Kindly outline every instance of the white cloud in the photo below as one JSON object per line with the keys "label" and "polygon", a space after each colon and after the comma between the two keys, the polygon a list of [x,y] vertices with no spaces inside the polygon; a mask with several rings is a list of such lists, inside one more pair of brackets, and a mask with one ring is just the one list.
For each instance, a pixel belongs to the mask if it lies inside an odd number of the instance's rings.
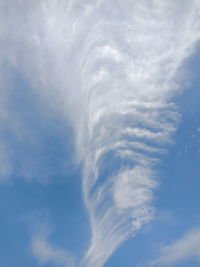
{"label": "white cloud", "polygon": [[[153,169],[156,162],[155,158],[159,158],[158,153],[152,156],[149,152],[163,151],[165,144],[169,142],[172,134],[177,127],[178,115],[176,108],[171,99],[182,86],[179,71],[186,59],[192,54],[199,39],[199,12],[200,4],[198,0],[185,1],[135,0],[116,1],[112,0],[86,1],[71,0],[39,1],[11,1],[1,1],[2,12],[0,21],[1,33],[0,37],[3,42],[1,53],[2,60],[1,70],[5,63],[12,69],[18,69],[36,94],[40,96],[51,109],[70,122],[74,129],[77,159],[83,163],[83,195],[89,215],[91,226],[91,241],[82,263],[89,267],[101,267],[117,247],[129,237],[134,235],[142,225],[152,219],[153,215],[152,199],[155,186]],[[104,169],[110,164],[117,174],[109,174],[105,177],[100,177],[102,160],[110,151],[113,156],[104,165]],[[51,246],[44,249],[46,242],[36,239],[36,243],[40,246],[47,258],[51,254]],[[6,85],[8,80],[6,75],[2,80]],[[116,158],[121,160],[117,167],[115,163]]]}
{"label": "white cloud", "polygon": [[[195,45],[199,38],[199,32],[198,27],[199,5],[198,1],[182,2],[180,15],[180,1],[175,3],[162,1],[155,1],[150,5],[148,1],[127,1],[123,4],[101,1],[94,11],[101,15],[101,20],[93,26],[93,30],[88,35],[85,51],[86,55],[83,59],[82,76],[83,93],[85,106],[83,110],[84,118],[82,126],[77,127],[78,144],[77,150],[82,156],[85,167],[85,176],[83,187],[86,204],[90,215],[92,236],[91,244],[85,258],[86,266],[102,266],[115,249],[125,240],[132,235],[146,223],[153,218],[153,190],[156,186],[153,169],[158,155],[148,155],[147,150],[163,149],[164,145],[170,141],[172,135],[176,128],[179,116],[174,105],[170,102],[170,98],[183,86],[177,82],[176,77],[182,64],[193,51]],[[101,171],[101,160],[110,150],[117,157],[119,156],[128,167],[121,166],[121,168],[113,163],[113,168],[120,169],[115,176],[109,176],[102,181],[98,175]],[[105,53],[105,45],[113,48]],[[102,75],[102,66],[106,75]],[[99,77],[94,82],[93,77]],[[103,53],[99,52],[101,47]],[[112,157],[109,163],[112,164]],[[120,14],[116,12],[120,9]]]}
{"label": "white cloud", "polygon": [[44,264],[48,263],[55,264],[55,266],[68,267],[75,267],[76,265],[75,259],[71,253],[62,249],[57,248],[51,244],[48,240],[48,235],[44,232],[39,232],[37,235],[33,236],[31,247],[32,252],[35,257],[36,257],[40,264]]}
{"label": "white cloud", "polygon": [[180,262],[184,262],[184,260],[193,259],[200,262],[200,229],[199,227],[191,230],[178,239],[174,241],[170,244],[161,247],[159,255],[155,261],[151,262],[150,266],[175,266],[176,263]]}
{"label": "white cloud", "polygon": [[116,181],[114,185],[114,190],[113,195],[116,206],[120,209],[133,207],[134,209],[151,202],[152,198],[152,189],[155,188],[155,182],[152,178],[151,180],[152,175],[148,169],[147,170],[143,167],[138,166],[130,170],[126,170],[119,173],[117,177],[115,177]]}

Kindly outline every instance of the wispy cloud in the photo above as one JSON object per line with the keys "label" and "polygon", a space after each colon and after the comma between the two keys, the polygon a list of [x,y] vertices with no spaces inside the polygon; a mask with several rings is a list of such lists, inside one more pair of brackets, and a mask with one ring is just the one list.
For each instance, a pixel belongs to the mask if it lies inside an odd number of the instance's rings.
{"label": "wispy cloud", "polygon": [[[190,3],[185,2],[180,8],[180,2],[172,3],[164,1],[155,1],[151,3],[143,1],[126,2],[122,4],[103,1],[99,1],[94,7],[92,12],[99,14],[99,19],[94,25],[88,36],[83,52],[82,79],[82,90],[85,101],[83,110],[84,118],[77,131],[78,139],[77,150],[82,156],[85,167],[83,186],[85,201],[90,216],[92,236],[91,243],[84,262],[88,266],[102,266],[108,258],[119,245],[129,237],[135,234],[142,226],[153,218],[153,190],[156,186],[156,176],[153,170],[158,157],[156,149],[162,149],[164,145],[170,141],[171,135],[175,131],[178,119],[178,114],[175,106],[170,99],[181,87],[179,70],[183,62],[192,52],[199,37],[199,4],[196,0]],[[109,165],[113,171],[107,170],[102,173],[102,164],[104,169]]]}
{"label": "wispy cloud", "polygon": [[60,249],[56,247],[51,244],[48,239],[49,237],[45,230],[45,232],[40,231],[40,232],[33,236],[32,242],[31,245],[31,249],[34,256],[36,257],[40,264],[44,264],[49,263],[57,265],[55,266],[68,267],[75,267],[76,265],[75,259],[73,255],[69,252],[62,249]]}
{"label": "wispy cloud", "polygon": [[186,233],[181,237],[170,244],[161,247],[160,252],[158,256],[155,260],[150,263],[150,266],[175,266],[176,263],[180,262],[184,262],[184,260],[193,259],[197,260],[195,261],[200,261],[200,228],[198,227],[191,230]]}
{"label": "wispy cloud", "polygon": [[[57,112],[73,126],[75,138],[77,160],[83,164],[83,194],[91,225],[91,242],[82,262],[83,267],[101,267],[117,247],[129,237],[134,235],[142,226],[153,218],[153,191],[157,185],[154,167],[157,161],[176,128],[179,116],[172,98],[180,89],[182,84],[179,70],[186,59],[192,54],[199,39],[199,12],[200,4],[198,0],[188,1],[150,1],[146,0],[124,1],[78,1],[74,0],[68,1],[36,1],[15,1],[15,9],[11,1],[1,1],[2,9],[1,24],[2,54],[3,62],[1,68],[8,64],[7,72],[17,69],[30,85],[33,91],[46,101],[54,112]],[[52,248],[47,245],[43,239],[36,239],[35,243],[39,245],[48,259]],[[8,81],[3,77],[4,84]]]}

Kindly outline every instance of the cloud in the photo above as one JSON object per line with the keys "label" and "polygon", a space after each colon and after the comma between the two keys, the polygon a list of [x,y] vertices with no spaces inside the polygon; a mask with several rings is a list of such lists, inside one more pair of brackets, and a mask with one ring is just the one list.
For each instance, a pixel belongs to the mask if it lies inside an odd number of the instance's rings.
{"label": "cloud", "polygon": [[[180,80],[179,70],[183,63],[192,52],[199,38],[198,22],[199,10],[199,4],[196,0],[190,3],[184,1],[180,14],[180,2],[172,3],[164,1],[155,1],[150,4],[145,1],[126,1],[124,4],[102,1],[92,10],[101,17],[87,37],[86,50],[82,68],[82,88],[85,104],[83,111],[84,119],[77,129],[78,142],[77,149],[85,165],[83,188],[86,206],[90,214],[92,238],[84,263],[88,266],[103,266],[105,262],[117,247],[129,237],[133,236],[142,226],[153,218],[153,191],[156,187],[156,181],[155,164],[160,157],[155,149],[163,149],[170,142],[172,134],[176,129],[179,116],[175,106],[170,99],[184,86]],[[140,142],[140,147],[135,144]]]}
{"label": "cloud", "polygon": [[51,215],[49,211],[40,209],[41,210],[34,210],[24,214],[19,218],[19,222],[25,223],[30,237],[30,243],[28,249],[29,254],[33,257],[38,261],[39,265],[46,265],[50,264],[51,266],[70,267],[77,267],[77,259],[72,252],[65,248],[60,248],[59,246],[55,245],[55,241],[52,239],[55,235],[55,228],[53,224],[52,225]]}
{"label": "cloud", "polygon": [[193,259],[200,261],[200,228],[198,227],[191,230],[186,233],[181,237],[170,244],[161,247],[159,254],[159,256],[155,260],[151,262],[150,266],[173,266],[177,263],[180,262],[184,262],[184,260]]}
{"label": "cloud", "polygon": [[75,267],[76,263],[73,255],[69,252],[62,249],[60,249],[52,245],[48,240],[49,237],[46,231],[40,231],[40,232],[34,235],[32,241],[31,246],[32,254],[36,257],[40,264],[44,264],[48,263],[55,264],[55,266],[70,267]]}
{"label": "cloud", "polygon": [[[2,46],[1,51],[2,62],[1,67],[5,74],[0,83],[8,85],[8,73],[18,70],[19,76],[24,78],[34,93],[44,101],[45,105],[73,127],[76,147],[76,157],[83,167],[82,191],[91,227],[91,238],[89,246],[82,260],[82,265],[89,267],[101,267],[115,250],[128,238],[135,235],[142,226],[153,218],[153,192],[157,186],[155,166],[160,157],[160,152],[165,151],[177,126],[179,115],[172,98],[183,88],[180,69],[185,61],[194,51],[199,38],[199,12],[200,4],[198,0],[186,1],[134,0],[117,1],[111,0],[86,1],[72,0],[41,1],[37,0],[24,2],[19,1],[1,1],[2,12],[0,21]],[[36,239],[36,243],[47,258],[54,254],[44,240]]]}

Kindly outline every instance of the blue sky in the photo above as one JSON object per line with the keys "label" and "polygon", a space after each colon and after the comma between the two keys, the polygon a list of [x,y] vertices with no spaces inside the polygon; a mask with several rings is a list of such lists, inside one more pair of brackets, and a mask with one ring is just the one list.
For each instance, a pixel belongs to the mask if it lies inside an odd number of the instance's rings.
{"label": "blue sky", "polygon": [[164,0],[160,1],[130,1],[48,0],[13,1],[0,0],[0,7],[1,70],[0,81],[0,208],[1,212],[0,227],[0,266],[5,267],[21,266],[68,267],[150,267],[154,266],[195,267],[200,265],[200,125],[199,119],[200,109],[199,73],[200,5],[198,0],[169,2]]}

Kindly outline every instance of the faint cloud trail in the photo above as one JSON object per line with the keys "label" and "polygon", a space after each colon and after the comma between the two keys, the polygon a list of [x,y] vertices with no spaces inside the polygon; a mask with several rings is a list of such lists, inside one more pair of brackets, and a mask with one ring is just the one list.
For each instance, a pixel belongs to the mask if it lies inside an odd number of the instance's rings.
{"label": "faint cloud trail", "polygon": [[199,225],[198,227],[190,229],[190,230],[182,235],[179,239],[175,240],[170,244],[166,245],[160,247],[159,252],[156,259],[150,262],[149,266],[153,267],[154,266],[175,266],[173,265],[177,263],[191,258],[197,260],[199,263],[200,259],[200,230]]}
{"label": "faint cloud trail", "polygon": [[31,248],[33,255],[37,258],[40,263],[41,264],[52,263],[56,265],[56,266],[71,267],[77,267],[76,262],[73,255],[69,252],[62,249],[57,248],[51,244],[48,240],[48,236],[43,232],[41,232],[34,236],[32,241]]}

